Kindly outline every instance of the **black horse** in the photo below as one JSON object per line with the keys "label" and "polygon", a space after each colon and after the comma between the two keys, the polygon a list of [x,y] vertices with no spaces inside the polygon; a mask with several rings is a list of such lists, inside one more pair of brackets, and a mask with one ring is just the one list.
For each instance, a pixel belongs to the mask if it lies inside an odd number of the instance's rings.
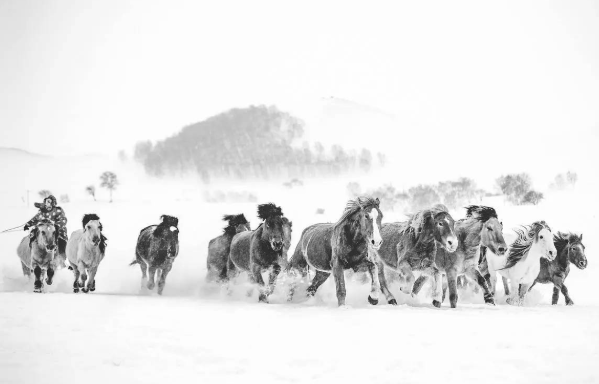
{"label": "black horse", "polygon": [[[351,269],[357,270],[366,264],[372,278],[372,287],[369,302],[373,304],[378,304],[378,289],[379,285],[377,265],[368,249],[379,249],[382,243],[380,231],[383,214],[379,207],[379,199],[360,197],[348,202],[342,216],[337,223],[316,224],[309,227],[303,231],[299,242],[289,263],[288,270],[298,271],[306,277],[308,265],[316,270],[316,274],[307,290],[308,296],[313,296],[317,290],[327,279],[332,272],[335,280],[337,297],[339,306],[345,305],[346,291],[345,287],[344,270]],[[289,299],[293,298],[293,284],[289,295]]]}
{"label": "black horse", "polygon": [[458,245],[458,240],[454,231],[454,221],[444,205],[438,205],[430,209],[423,210],[411,216],[407,222],[395,223],[387,223],[382,226],[383,245],[378,251],[374,251],[377,255],[380,286],[389,304],[397,305],[397,301],[389,290],[384,272],[386,267],[399,273],[411,293],[415,280],[413,271],[419,271],[432,277],[434,286],[433,305],[437,307],[441,306],[441,286],[442,278],[439,270],[435,263],[438,245],[446,249],[451,253],[455,251]]}
{"label": "black horse", "polygon": [[139,264],[142,272],[142,289],[146,286],[147,272],[149,273],[149,280],[146,287],[151,290],[155,287],[154,276],[158,270],[158,294],[162,295],[166,278],[179,251],[178,228],[178,219],[174,216],[162,215],[160,224],[146,227],[141,231],[137,241],[136,252],[136,259],[129,265]]}
{"label": "black horse", "polygon": [[[506,252],[507,248],[502,232],[503,227],[498,218],[496,211],[492,207],[471,205],[467,207],[466,219],[458,220],[455,224],[455,231],[458,238],[458,247],[453,255],[449,253],[443,248],[438,248],[436,255],[436,264],[440,271],[445,272],[448,282],[451,308],[456,308],[458,299],[457,290],[457,276],[464,274],[477,283],[484,291],[484,298],[486,303],[494,305],[493,295],[490,291],[487,282],[479,270],[480,249],[481,245],[488,247],[498,255],[502,255]],[[426,275],[421,275],[415,282],[412,292],[416,296],[426,280]],[[445,296],[445,285],[443,291],[443,300]]]}
{"label": "black horse", "polygon": [[574,303],[570,297],[567,288],[564,283],[569,273],[571,263],[583,271],[587,266],[587,259],[585,255],[585,247],[582,242],[582,234],[579,236],[572,233],[566,233],[558,232],[554,237],[554,243],[558,256],[552,262],[541,257],[541,268],[538,276],[529,290],[537,283],[553,283],[554,285],[552,300],[552,304],[557,305],[560,290],[564,296],[566,305],[573,305]]}
{"label": "black horse", "polygon": [[[258,284],[260,289],[259,301],[268,303],[268,297],[274,290],[276,280],[281,270],[281,266],[286,262],[286,256],[284,252],[285,234],[290,233],[291,223],[284,217],[281,208],[272,203],[258,205],[258,217],[264,221],[256,230],[242,232],[236,235],[231,242],[227,275],[229,279],[233,278],[241,271],[247,271],[252,282]],[[268,287],[265,284],[261,273],[266,270],[270,270]],[[285,225],[289,226],[289,231],[284,230]]]}
{"label": "black horse", "polygon": [[223,282],[227,280],[227,265],[230,251],[230,247],[233,237],[238,233],[251,230],[250,224],[242,213],[237,215],[227,215],[223,216],[223,220],[229,223],[224,229],[224,233],[214,239],[210,240],[208,248],[207,267],[207,272],[206,281],[210,282],[214,281]]}

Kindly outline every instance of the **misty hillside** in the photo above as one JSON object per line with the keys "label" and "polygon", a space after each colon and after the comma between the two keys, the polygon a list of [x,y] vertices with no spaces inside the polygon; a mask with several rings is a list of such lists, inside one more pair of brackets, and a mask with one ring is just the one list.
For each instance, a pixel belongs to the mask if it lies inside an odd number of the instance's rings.
{"label": "misty hillside", "polygon": [[304,121],[273,106],[251,106],[243,109],[233,109],[184,128],[177,134],[153,145],[150,141],[138,142],[135,148],[135,159],[142,162],[147,172],[155,176],[192,171],[197,172],[206,181],[213,178],[286,177],[313,175],[329,175],[358,170],[368,171],[372,166],[384,162],[384,156],[372,153],[367,149],[349,151],[338,145],[332,145],[329,150],[320,143],[309,144],[304,138]]}

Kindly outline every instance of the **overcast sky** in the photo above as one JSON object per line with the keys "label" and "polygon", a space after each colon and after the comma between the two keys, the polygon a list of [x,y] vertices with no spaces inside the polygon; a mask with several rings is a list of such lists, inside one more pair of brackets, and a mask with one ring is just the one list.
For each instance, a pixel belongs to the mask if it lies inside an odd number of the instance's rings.
{"label": "overcast sky", "polygon": [[319,2],[208,1],[48,1],[0,0],[0,146],[21,148],[46,154],[80,154],[128,150],[140,139],[161,139],[178,131],[181,127],[233,107],[273,103],[295,112],[323,97],[336,96],[392,112],[403,127],[414,124],[416,129],[443,133],[444,140],[475,135],[482,138],[505,137],[552,135],[554,148],[567,138],[585,137],[581,144],[596,146],[599,127],[599,3],[591,1],[433,2]]}

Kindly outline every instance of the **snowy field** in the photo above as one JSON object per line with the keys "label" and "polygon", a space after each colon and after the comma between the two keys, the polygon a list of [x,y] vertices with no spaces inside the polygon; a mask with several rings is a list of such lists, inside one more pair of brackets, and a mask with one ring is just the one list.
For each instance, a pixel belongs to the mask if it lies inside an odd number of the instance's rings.
{"label": "snowy field", "polygon": [[[599,358],[599,296],[597,286],[599,267],[595,257],[598,231],[597,186],[582,177],[577,189],[551,193],[539,206],[513,207],[497,199],[482,202],[496,207],[507,233],[510,228],[542,219],[547,221],[553,230],[583,232],[589,266],[584,272],[573,267],[566,283],[576,306],[566,308],[562,295],[558,306],[551,306],[552,285],[536,286],[528,296],[525,307],[508,306],[502,293],[498,291],[498,306],[485,306],[481,296],[461,291],[457,309],[450,309],[447,301],[439,310],[432,307],[425,291],[416,299],[401,293],[396,285],[390,287],[401,305],[393,308],[382,301],[377,307],[366,303],[370,285],[355,278],[347,286],[349,310],[338,310],[332,278],[325,283],[314,298],[290,303],[285,302],[285,281],[282,277],[269,305],[257,303],[257,294],[246,296],[248,286],[242,277],[229,295],[219,287],[204,283],[207,242],[221,233],[223,214],[244,213],[254,228],[258,223],[255,213],[256,203],[240,202],[206,203],[202,197],[206,190],[201,184],[182,180],[156,182],[140,177],[128,166],[113,167],[123,183],[109,205],[105,191],[99,191],[97,203],[83,193],[84,186],[96,182],[101,171],[107,170],[103,159],[71,160],[34,159],[12,154],[2,160],[15,166],[2,169],[0,191],[0,230],[22,224],[36,213],[32,202],[41,200],[32,191],[28,207],[23,199],[27,190],[36,191],[46,187],[58,195],[68,193],[72,202],[62,205],[67,215],[69,233],[79,228],[82,214],[95,212],[100,216],[110,245],[96,277],[97,289],[93,294],[72,293],[72,273],[66,269],[58,271],[53,285],[43,294],[33,294],[33,284],[23,277],[15,249],[25,232],[0,234],[0,383],[154,383],[178,380],[211,383],[359,382],[388,383],[474,382],[499,383],[590,383],[599,381],[595,365]],[[276,202],[293,222],[292,252],[303,228],[316,222],[337,220],[347,200],[344,181],[306,181],[305,186],[289,190],[279,185],[211,185],[210,190],[248,190],[256,194],[259,202]],[[180,253],[167,280],[163,297],[140,291],[140,267],[130,266],[138,233],[144,227],[158,222],[160,214],[177,215],[180,220]],[[39,164],[49,164],[53,168],[64,165],[65,173],[54,177]],[[385,213],[384,221],[402,220],[401,213]],[[451,213],[457,219],[464,216],[463,210]],[[326,211],[321,215],[315,214],[318,207]],[[35,181],[25,176],[37,173]]]}

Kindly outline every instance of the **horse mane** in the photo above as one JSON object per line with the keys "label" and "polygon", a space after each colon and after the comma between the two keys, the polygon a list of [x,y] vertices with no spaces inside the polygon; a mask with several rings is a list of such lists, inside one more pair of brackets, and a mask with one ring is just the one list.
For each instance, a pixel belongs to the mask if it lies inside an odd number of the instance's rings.
{"label": "horse mane", "polygon": [[477,219],[480,221],[485,222],[492,218],[499,218],[494,208],[486,206],[470,205],[464,208],[467,209],[466,218],[472,218]]}
{"label": "horse mane", "polygon": [[360,210],[374,207],[379,208],[380,201],[371,197],[360,196],[353,200],[348,201],[341,217],[335,225],[334,227],[336,228],[348,221],[351,216]]}
{"label": "horse mane", "polygon": [[579,243],[582,241],[582,237],[571,232],[562,232],[558,231],[553,238],[556,249],[558,256],[560,255],[564,248],[565,248],[571,243]]}
{"label": "horse mane", "polygon": [[263,220],[266,220],[272,217],[277,216],[283,216],[282,208],[277,206],[273,203],[265,203],[267,204],[262,204],[258,205],[258,217]]}
{"label": "horse mane", "polygon": [[[157,225],[157,226],[153,232],[153,236],[159,237],[164,230],[168,229],[172,226],[173,227],[178,228],[178,218],[171,216],[167,215],[163,215],[159,218],[161,218],[161,223]],[[149,228],[148,226],[146,229]]]}
{"label": "horse mane", "polygon": [[228,221],[228,225],[224,228],[224,232],[225,234],[234,235],[236,232],[236,226],[239,225],[243,224],[247,224],[248,222],[244,215],[245,214],[240,214],[236,215],[224,215],[222,219],[224,221]]}
{"label": "horse mane", "polygon": [[100,220],[99,216],[98,216],[95,214],[85,214],[83,217],[82,221],[82,225],[85,229],[86,224],[90,221],[95,220]]}
{"label": "horse mane", "polygon": [[439,213],[443,212],[448,213],[448,209],[445,205],[441,204],[437,204],[430,209],[426,209],[419,211],[414,214],[408,214],[409,218],[406,222],[402,223],[399,233],[403,234],[407,234],[411,235],[416,238],[420,235],[426,222],[428,217],[433,217]]}
{"label": "horse mane", "polygon": [[547,229],[551,231],[550,227],[546,223],[545,221],[537,221],[528,226],[522,226],[524,229],[515,229],[518,236],[516,240],[510,245],[509,254],[506,260],[506,265],[502,269],[507,269],[512,267],[524,257],[530,249],[535,238],[542,229]]}

